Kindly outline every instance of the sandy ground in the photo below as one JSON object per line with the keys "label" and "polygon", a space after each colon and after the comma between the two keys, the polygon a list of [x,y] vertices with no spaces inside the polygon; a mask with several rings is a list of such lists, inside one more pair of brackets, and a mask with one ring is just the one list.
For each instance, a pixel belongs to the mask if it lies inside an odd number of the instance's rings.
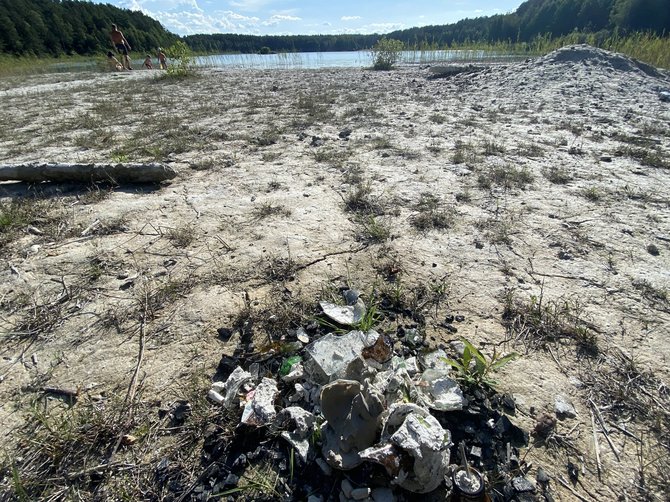
{"label": "sandy ground", "polygon": [[[212,375],[221,354],[235,345],[218,339],[216,328],[230,326],[246,304],[269,313],[291,297],[315,302],[325,292],[347,283],[368,294],[393,271],[405,295],[420,287],[442,288],[446,295],[426,323],[427,335],[437,344],[465,336],[491,354],[494,346],[523,355],[497,375],[499,391],[513,393],[519,409],[516,422],[531,431],[538,411],[553,411],[555,395],[562,394],[574,402],[578,417],[559,422],[558,431],[568,436],[575,450],[534,446],[526,459],[565,479],[568,459],[580,465],[583,484],[573,488],[588,500],[639,500],[638,442],[611,426],[612,449],[600,433],[601,474],[596,465],[589,397],[606,413],[606,397],[594,391],[588,377],[611,369],[609,355],[624,353],[657,384],[656,404],[667,411],[670,313],[670,103],[660,101],[658,91],[670,88],[670,76],[594,49],[573,48],[517,64],[485,67],[474,72],[433,79],[430,67],[407,67],[386,73],[352,69],[253,71],[207,70],[185,81],[158,80],[155,72],[49,75],[0,81],[0,163],[52,162],[164,161],[178,170],[178,178],[160,187],[123,187],[95,190],[45,184],[37,186],[45,214],[26,225],[3,247],[0,271],[0,328],[6,338],[0,349],[0,428],[10,438],[18,431],[44,385],[96,393],[125,391],[137,361],[137,313],[149,303],[150,332],[142,367],[144,396],[175,397],[181,382],[193,373]],[[527,333],[510,331],[502,324],[506,297],[526,305],[538,298],[589,333],[590,352],[572,340],[559,340],[542,349]],[[424,200],[434,201],[436,212],[450,216],[449,228],[421,230],[416,225]],[[374,216],[361,217],[346,209],[345,200],[358,188],[378,206]],[[609,418],[638,437],[652,426],[631,412]],[[33,192],[25,183],[1,183],[0,196],[4,205]],[[450,313],[465,315],[456,335],[448,332],[439,323]],[[575,500],[575,495],[556,484],[558,500]],[[96,230],[82,238],[81,232],[98,219]]]}

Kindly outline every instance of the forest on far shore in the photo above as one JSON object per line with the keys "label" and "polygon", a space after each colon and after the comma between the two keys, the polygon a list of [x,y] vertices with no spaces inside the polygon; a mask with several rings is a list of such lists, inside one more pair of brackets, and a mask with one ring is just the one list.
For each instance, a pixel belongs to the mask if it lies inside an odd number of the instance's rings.
{"label": "forest on far shore", "polygon": [[[204,53],[256,53],[262,51],[287,52],[342,51],[369,49],[380,39],[383,35],[319,35],[261,36],[225,33],[179,36],[169,32],[157,21],[140,12],[81,0],[0,0],[0,53],[21,56],[91,55],[103,53],[110,49],[109,30],[112,23],[119,25],[136,52],[151,52],[160,46],[169,46],[181,39],[194,51]],[[558,38],[576,32],[597,35],[598,39],[644,31],[665,38],[670,34],[670,0],[528,0],[512,13],[463,20],[453,24],[418,27],[388,33],[384,36],[403,41],[408,48],[435,49],[472,44],[529,43],[539,38]]]}

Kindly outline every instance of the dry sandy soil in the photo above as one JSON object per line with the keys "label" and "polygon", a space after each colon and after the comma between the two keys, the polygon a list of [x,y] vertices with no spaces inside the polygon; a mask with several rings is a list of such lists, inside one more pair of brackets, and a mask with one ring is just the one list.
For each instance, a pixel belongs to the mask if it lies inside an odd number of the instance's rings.
{"label": "dry sandy soil", "polygon": [[[562,394],[574,402],[578,417],[559,421],[551,441],[535,440],[525,459],[551,474],[556,500],[663,500],[667,495],[669,409],[670,305],[670,104],[659,99],[659,90],[670,88],[670,76],[617,55],[582,46],[563,49],[541,58],[439,78],[427,67],[403,67],[387,73],[353,69],[255,71],[205,70],[186,80],[159,79],[156,72],[46,75],[0,79],[0,163],[55,162],[162,161],[178,170],[177,178],[160,186],[89,187],[12,182],[0,183],[2,226],[0,269],[0,424],[10,459],[37,415],[61,412],[57,401],[44,399],[44,388],[75,389],[80,393],[76,406],[127,395],[144,341],[136,398],[151,407],[185,397],[185,384],[201,378],[194,388],[203,395],[222,353],[231,353],[238,335],[224,343],[216,329],[236,326],[242,314],[256,318],[259,341],[316,310],[316,301],[333,297],[342,284],[360,289],[369,303],[390,290],[415,307],[425,306],[425,331],[433,346],[463,336],[480,345],[485,353],[517,351],[522,356],[496,375],[499,391],[514,394],[518,409],[514,422],[532,431],[537,413],[553,412],[555,395]],[[598,431],[600,473],[597,464],[591,401],[605,419],[611,444]],[[580,468],[580,482],[570,491],[562,485],[569,460]],[[448,313],[466,316],[455,335],[444,329],[442,322]],[[396,329],[387,319],[379,329]]]}

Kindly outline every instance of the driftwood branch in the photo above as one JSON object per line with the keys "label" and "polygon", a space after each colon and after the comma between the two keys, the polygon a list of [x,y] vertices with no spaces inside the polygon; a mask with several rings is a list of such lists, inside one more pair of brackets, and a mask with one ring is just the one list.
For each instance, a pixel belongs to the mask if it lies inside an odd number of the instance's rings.
{"label": "driftwood branch", "polygon": [[114,164],[94,163],[89,164],[63,163],[28,163],[24,164],[10,164],[0,165],[0,181],[9,181],[13,180],[29,182],[42,182],[46,181],[61,182],[71,181],[82,182],[101,182],[106,181],[114,183],[139,183],[158,182],[174,178],[177,173],[173,168],[160,163],[118,163]]}

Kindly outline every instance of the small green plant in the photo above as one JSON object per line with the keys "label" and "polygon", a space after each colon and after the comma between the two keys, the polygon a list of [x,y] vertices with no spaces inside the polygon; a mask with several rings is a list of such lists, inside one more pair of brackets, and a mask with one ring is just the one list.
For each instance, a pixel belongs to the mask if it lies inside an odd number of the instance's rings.
{"label": "small green plant", "polygon": [[603,195],[601,191],[596,187],[589,187],[581,190],[581,195],[591,202],[597,202],[601,200]]}
{"label": "small green plant", "polygon": [[394,39],[390,39],[383,37],[374,46],[371,51],[371,56],[374,70],[387,71],[393,69],[394,65],[399,61],[404,45],[402,41]]}
{"label": "small green plant", "polygon": [[124,163],[129,161],[129,158],[127,154],[122,152],[115,152],[110,155],[110,160],[115,163]]}
{"label": "small green plant", "polygon": [[494,387],[495,381],[491,379],[490,375],[518,357],[518,353],[511,353],[503,356],[494,349],[493,355],[488,359],[475,347],[466,338],[460,338],[465,347],[463,353],[460,359],[456,359],[444,358],[443,360],[457,371],[458,377],[469,385]]}
{"label": "small green plant", "polygon": [[448,228],[452,225],[455,218],[454,210],[450,207],[445,209],[441,207],[442,205],[438,197],[430,193],[422,193],[419,201],[416,206],[417,213],[410,218],[410,222],[418,231],[427,231],[433,229],[444,229]]}
{"label": "small green plant", "polygon": [[565,168],[557,166],[552,166],[542,173],[547,180],[554,184],[566,184],[573,178],[570,174]]}
{"label": "small green plant", "polygon": [[387,241],[391,235],[390,227],[388,223],[379,218],[376,218],[372,215],[367,215],[367,217],[362,218],[360,222],[361,228],[360,232],[358,232],[357,236],[359,240],[369,243],[381,243]]}
{"label": "small green plant", "polygon": [[359,322],[354,325],[359,330],[363,332],[367,332],[374,328],[383,318],[383,315],[378,312],[375,305],[371,305],[367,310]]}
{"label": "small green plant", "polygon": [[171,60],[171,61],[166,70],[166,76],[174,78],[183,78],[193,75],[194,71],[194,62],[190,48],[183,41],[178,41],[165,51],[167,55]]}
{"label": "small green plant", "polygon": [[189,246],[195,239],[195,235],[192,229],[188,226],[184,226],[175,228],[169,230],[167,234],[168,237],[175,247],[180,248],[185,248]]}
{"label": "small green plant", "polygon": [[291,216],[291,209],[281,204],[274,204],[271,202],[265,202],[254,208],[253,212],[256,218],[260,219],[272,216]]}

